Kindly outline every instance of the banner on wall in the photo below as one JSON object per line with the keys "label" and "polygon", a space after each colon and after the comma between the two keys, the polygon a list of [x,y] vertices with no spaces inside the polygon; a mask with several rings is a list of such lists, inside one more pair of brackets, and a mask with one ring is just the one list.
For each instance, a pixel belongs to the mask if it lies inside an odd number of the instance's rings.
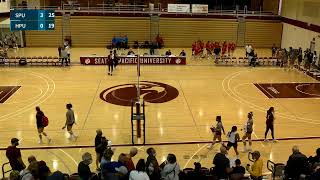
{"label": "banner on wall", "polygon": [[192,4],[192,13],[208,13],[208,5],[202,4]]}
{"label": "banner on wall", "polygon": [[190,4],[168,4],[168,12],[177,13],[190,13]]}

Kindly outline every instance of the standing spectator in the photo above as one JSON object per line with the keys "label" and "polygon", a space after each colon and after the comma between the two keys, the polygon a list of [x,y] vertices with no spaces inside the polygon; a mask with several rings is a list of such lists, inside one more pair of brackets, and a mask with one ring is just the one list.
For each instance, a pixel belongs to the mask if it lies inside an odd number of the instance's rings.
{"label": "standing spectator", "polygon": [[237,126],[233,126],[231,130],[228,134],[227,137],[228,135],[228,139],[227,150],[228,150],[232,147],[233,147],[236,154],[237,158],[239,158],[239,153],[237,149],[238,145],[238,143],[237,143],[240,139],[240,137],[238,133],[237,132]]}
{"label": "standing spectator", "polygon": [[164,180],[179,180],[180,167],[179,166],[177,162],[176,157],[174,154],[168,154],[167,159],[165,163],[165,165],[161,172],[161,178]]}
{"label": "standing spectator", "polygon": [[253,166],[252,164],[251,169],[249,163],[246,167],[246,170],[250,173],[250,177],[254,180],[262,180],[262,175],[263,161],[260,157],[260,153],[259,151],[255,151],[252,153],[252,157],[254,161]]}
{"label": "standing spectator", "polygon": [[92,157],[90,153],[87,152],[82,155],[82,161],[79,163],[78,168],[78,172],[79,176],[81,179],[82,180],[90,180],[93,175],[92,174],[89,166],[92,162]]}
{"label": "standing spectator", "polygon": [[275,120],[274,113],[274,107],[270,107],[268,111],[267,110],[266,123],[266,128],[264,141],[266,142],[268,141],[267,139],[267,135],[269,131],[270,129],[271,131],[271,133],[273,142],[277,142],[277,141],[274,137],[274,118]]}
{"label": "standing spectator", "polygon": [[70,56],[71,52],[71,49],[69,45],[65,47],[65,50],[67,54],[67,62],[66,60],[67,64],[66,62],[67,66],[69,64],[70,66],[71,62]]}
{"label": "standing spectator", "polygon": [[230,172],[230,178],[231,180],[235,179],[233,180],[238,179],[242,179],[244,177],[245,171],[245,169],[242,165],[241,167],[241,163],[240,159],[236,159],[235,161],[235,165],[237,165],[231,169],[233,170]]}
{"label": "standing spectator", "polygon": [[74,112],[72,109],[72,104],[70,103],[68,104],[66,104],[67,111],[66,114],[66,121],[64,127],[61,129],[65,129],[66,126],[67,128],[67,130],[70,136],[69,135],[69,139],[75,139],[78,137],[73,133],[72,128],[75,123],[75,119]]}
{"label": "standing spectator", "polygon": [[154,148],[148,148],[146,152],[147,152],[148,155],[146,163],[146,169],[147,173],[149,176],[151,180],[159,180],[160,178],[160,170],[158,162],[156,158],[156,152]]}
{"label": "standing spectator", "polygon": [[61,64],[63,67],[65,61],[65,65],[68,66],[68,56],[67,51],[65,47],[64,46],[61,50],[61,58],[60,56],[61,60]]}
{"label": "standing spectator", "polygon": [[[108,141],[105,137],[101,137],[101,142],[95,149],[95,150],[99,155],[98,163],[99,163],[101,162],[102,156],[104,152],[108,147]],[[100,170],[99,167],[98,170]]]}
{"label": "standing spectator", "polygon": [[227,151],[226,147],[222,145],[220,148],[220,153],[217,153],[214,158],[213,161],[214,166],[215,164],[215,173],[217,177],[217,179],[226,179],[228,178],[228,174],[233,170],[230,167],[230,162],[228,158],[226,156],[228,152]]}
{"label": "standing spectator", "polygon": [[8,146],[6,150],[6,157],[8,158],[10,165],[13,171],[14,170],[20,171],[22,170],[26,167],[23,161],[22,160],[21,156],[21,152],[19,148],[16,147],[19,145],[19,140],[16,138],[12,138],[11,141],[11,146]]}
{"label": "standing spectator", "polygon": [[37,106],[36,109],[36,123],[39,136],[39,144],[42,144],[43,143],[42,139],[42,135],[44,135],[47,139],[49,144],[51,141],[51,140],[48,136],[44,131],[45,125],[43,122],[43,120],[45,117],[44,113],[39,109],[41,108]]}
{"label": "standing spectator", "polygon": [[298,180],[299,180],[300,176],[300,175],[304,174],[305,175],[309,175],[310,173],[310,166],[308,162],[308,160],[306,156],[300,152],[298,146],[293,146],[292,150],[292,154],[289,158],[285,167],[285,174],[287,179]]}
{"label": "standing spectator", "polygon": [[138,149],[134,147],[132,148],[131,148],[129,153],[128,156],[128,161],[126,162],[126,166],[129,172],[132,172],[130,171],[135,170],[135,167],[133,162],[132,159],[138,152]]}
{"label": "standing spectator", "polygon": [[108,63],[107,61],[108,67],[108,75],[111,75],[112,77],[113,67],[113,63],[114,63],[113,59],[114,55],[113,56],[113,51],[110,51],[110,54],[108,56]]}
{"label": "standing spectator", "polygon": [[298,53],[298,69],[300,69],[301,65],[301,64],[303,60],[302,48],[300,47],[299,46]]}
{"label": "standing spectator", "polygon": [[98,146],[101,144],[102,140],[103,134],[101,129],[97,129],[96,132],[95,143],[96,159],[96,166],[98,170],[99,168],[99,164],[101,157],[102,153],[101,155],[100,152],[97,151]]}
{"label": "standing spectator", "polygon": [[129,180],[149,180],[149,177],[146,172],[146,164],[144,160],[145,159],[140,159],[137,164],[136,170],[131,171],[130,173]]}
{"label": "standing spectator", "polygon": [[[253,131],[253,114],[254,113],[250,112],[248,114],[248,119],[244,127],[244,131],[245,133],[242,138],[242,141],[244,145],[244,152],[248,151],[247,150],[251,151],[253,149],[251,148],[252,144],[251,135]],[[248,137],[249,144],[249,148],[246,147],[246,140]]]}
{"label": "standing spectator", "polygon": [[315,43],[315,39],[314,37],[310,43],[310,51],[313,52],[315,51],[316,41]]}
{"label": "standing spectator", "polygon": [[214,134],[213,141],[207,148],[210,149],[212,149],[214,145],[215,144],[217,139],[218,139],[218,142],[222,142],[222,137],[221,139],[222,131],[224,135],[225,133],[225,132],[222,122],[221,116],[217,116],[216,119],[216,123],[217,121],[216,127],[212,127],[210,128],[213,134]]}
{"label": "standing spectator", "polygon": [[58,48],[59,58],[61,58],[61,54],[62,48],[60,45]]}
{"label": "standing spectator", "polygon": [[247,45],[245,48],[246,52],[246,57],[248,57],[248,56],[251,52],[253,49],[251,45]]}
{"label": "standing spectator", "polygon": [[272,51],[272,57],[275,57],[276,56],[277,48],[274,43],[271,49]]}

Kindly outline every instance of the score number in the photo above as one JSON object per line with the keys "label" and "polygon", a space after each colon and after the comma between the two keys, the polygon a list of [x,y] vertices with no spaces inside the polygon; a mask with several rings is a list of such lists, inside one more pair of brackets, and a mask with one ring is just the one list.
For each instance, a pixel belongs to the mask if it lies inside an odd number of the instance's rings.
{"label": "score number", "polygon": [[38,30],[54,30],[55,29],[55,25],[54,21],[42,21],[40,22],[39,23]]}

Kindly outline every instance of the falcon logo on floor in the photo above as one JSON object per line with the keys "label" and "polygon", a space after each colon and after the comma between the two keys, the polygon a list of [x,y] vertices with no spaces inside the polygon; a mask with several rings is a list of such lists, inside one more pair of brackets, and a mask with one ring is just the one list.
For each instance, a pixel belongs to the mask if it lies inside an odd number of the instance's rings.
{"label": "falcon logo on floor", "polygon": [[[143,100],[150,103],[163,103],[168,102],[174,99],[179,96],[179,91],[175,88],[169,85],[163,83],[146,81],[141,81],[140,84],[140,95],[141,99],[145,99]],[[105,90],[100,93],[100,99],[101,99],[106,102],[116,105],[125,106],[131,106],[132,99],[136,99],[137,95],[137,89],[136,84],[123,84],[117,86],[111,87]]]}

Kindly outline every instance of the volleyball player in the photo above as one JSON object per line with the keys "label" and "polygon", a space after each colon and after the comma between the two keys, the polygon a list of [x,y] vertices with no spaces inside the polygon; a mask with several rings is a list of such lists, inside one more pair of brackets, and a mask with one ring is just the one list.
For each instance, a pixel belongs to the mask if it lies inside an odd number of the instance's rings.
{"label": "volleyball player", "polygon": [[108,63],[107,61],[108,67],[108,75],[111,75],[112,77],[113,67],[113,62],[114,64],[113,59],[114,59],[113,56],[114,58],[113,51],[110,51],[110,54],[108,56]]}
{"label": "volleyball player", "polygon": [[44,131],[45,125],[43,123],[43,119],[45,115],[44,114],[40,109],[41,108],[37,106],[36,109],[37,113],[36,114],[36,123],[39,136],[39,144],[42,144],[43,143],[42,139],[42,135],[46,137],[48,141],[49,144],[51,142],[51,140],[48,136]]}
{"label": "volleyball player", "polygon": [[[248,119],[244,127],[244,131],[245,133],[242,138],[242,141],[244,145],[244,152],[248,151],[246,150],[250,151],[253,149],[251,148],[252,144],[251,135],[253,131],[253,114],[254,113],[250,112],[248,114]],[[246,146],[246,140],[248,137],[249,147],[248,149]]]}
{"label": "volleyball player", "polygon": [[65,105],[67,110],[66,115],[66,121],[64,127],[61,129],[65,129],[67,126],[67,130],[69,134],[70,134],[69,139],[75,139],[78,137],[76,136],[75,136],[72,130],[73,125],[75,124],[75,120],[74,111],[72,109],[72,104],[70,103]]}
{"label": "volleyball player", "polygon": [[233,147],[235,152],[237,156],[238,159],[239,157],[239,153],[237,149],[238,145],[238,143],[237,143],[240,139],[240,137],[237,131],[237,126],[233,126],[230,132],[228,132],[227,138],[228,136],[227,150],[228,150],[232,147]]}
{"label": "volleyball player", "polygon": [[222,131],[224,135],[225,133],[225,132],[222,122],[221,116],[217,116],[216,119],[217,122],[216,127],[212,127],[210,128],[214,135],[212,144],[207,147],[208,149],[212,149],[212,148],[216,142],[216,139],[218,139],[218,142],[222,142],[222,137],[221,139]]}
{"label": "volleyball player", "polygon": [[266,122],[266,126],[265,137],[264,141],[266,142],[268,141],[267,139],[267,135],[270,129],[271,131],[271,133],[273,142],[277,142],[277,141],[274,137],[274,118],[275,120],[274,113],[274,107],[270,107],[268,111],[267,110]]}

